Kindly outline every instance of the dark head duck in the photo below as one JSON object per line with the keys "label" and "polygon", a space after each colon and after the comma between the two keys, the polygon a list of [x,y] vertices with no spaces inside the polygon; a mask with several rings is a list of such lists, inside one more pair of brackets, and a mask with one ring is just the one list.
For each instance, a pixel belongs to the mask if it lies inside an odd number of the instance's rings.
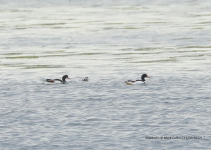
{"label": "dark head duck", "polygon": [[66,79],[71,79],[67,76],[69,75],[65,75],[62,77],[62,81],[61,79],[46,79],[47,83],[48,82],[54,83],[56,81],[60,81],[61,83],[65,83],[66,81]]}
{"label": "dark head duck", "polygon": [[128,80],[124,82],[128,85],[138,84],[142,83],[140,84],[144,83],[145,85],[145,78],[149,78],[150,77],[146,74],[144,74],[141,76],[141,80],[134,80],[136,81],[132,80]]}

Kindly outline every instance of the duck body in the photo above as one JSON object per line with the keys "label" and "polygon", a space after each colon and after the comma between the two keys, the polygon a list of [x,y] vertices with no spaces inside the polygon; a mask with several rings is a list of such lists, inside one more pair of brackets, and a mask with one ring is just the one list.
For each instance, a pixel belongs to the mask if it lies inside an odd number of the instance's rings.
{"label": "duck body", "polygon": [[145,84],[147,82],[141,81],[135,81],[129,80],[124,82],[128,85],[142,84]]}
{"label": "duck body", "polygon": [[65,83],[66,81],[66,79],[71,79],[67,76],[69,75],[65,75],[62,77],[62,81],[61,79],[46,79],[46,82],[53,83]]}
{"label": "duck body", "polygon": [[145,78],[149,78],[150,77],[146,74],[144,74],[141,76],[141,80],[134,80],[136,81],[132,80],[128,80],[124,82],[128,85],[142,84],[145,84],[146,83]]}

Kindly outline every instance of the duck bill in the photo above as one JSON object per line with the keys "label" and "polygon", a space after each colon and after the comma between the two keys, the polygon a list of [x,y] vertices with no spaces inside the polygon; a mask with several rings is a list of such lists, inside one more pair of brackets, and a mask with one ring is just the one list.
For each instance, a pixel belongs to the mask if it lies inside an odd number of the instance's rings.
{"label": "duck bill", "polygon": [[68,79],[70,79],[69,76]]}
{"label": "duck bill", "polygon": [[148,75],[147,78],[150,78]]}

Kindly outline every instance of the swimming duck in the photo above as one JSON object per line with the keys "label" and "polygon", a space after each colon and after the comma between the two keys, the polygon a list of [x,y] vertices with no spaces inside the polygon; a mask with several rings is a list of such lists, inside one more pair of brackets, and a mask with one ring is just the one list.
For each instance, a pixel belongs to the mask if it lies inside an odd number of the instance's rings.
{"label": "swimming duck", "polygon": [[88,81],[89,80],[87,76],[86,78],[81,81]]}
{"label": "swimming duck", "polygon": [[144,74],[141,76],[141,80],[134,80],[136,81],[129,80],[124,82],[128,85],[139,84],[145,83],[145,78],[147,77],[148,78],[150,77],[146,74]]}
{"label": "swimming duck", "polygon": [[60,83],[65,83],[66,82],[65,79],[71,79],[67,76],[69,75],[65,75],[62,77],[62,81],[61,79],[46,79],[47,82],[49,82],[53,83],[57,81],[62,82]]}

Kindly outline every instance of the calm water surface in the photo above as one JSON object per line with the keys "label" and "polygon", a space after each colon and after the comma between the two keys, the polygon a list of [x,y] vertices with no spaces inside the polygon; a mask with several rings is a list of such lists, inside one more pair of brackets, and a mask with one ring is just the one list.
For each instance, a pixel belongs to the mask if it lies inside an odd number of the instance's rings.
{"label": "calm water surface", "polygon": [[[101,149],[135,150],[140,149],[211,149],[210,120],[211,113],[210,109],[211,63],[211,28],[210,24],[211,10],[211,2],[204,0],[189,0],[175,2],[169,1],[158,1],[150,2],[133,0],[129,2],[123,1],[118,2],[106,1],[55,1],[41,0],[26,2],[13,0],[9,2],[4,0],[0,0],[0,89],[0,149],[4,150],[17,149],[72,149],[76,150]],[[124,81],[130,79],[139,79],[143,73],[147,73],[151,78],[147,80],[147,85],[127,86]],[[46,78],[60,78],[67,73],[71,79],[65,84],[43,84]],[[160,136],[173,137],[191,136],[203,138],[194,140],[178,139],[146,139],[146,137],[162,137]],[[89,76],[90,82],[84,82],[80,80]]]}

